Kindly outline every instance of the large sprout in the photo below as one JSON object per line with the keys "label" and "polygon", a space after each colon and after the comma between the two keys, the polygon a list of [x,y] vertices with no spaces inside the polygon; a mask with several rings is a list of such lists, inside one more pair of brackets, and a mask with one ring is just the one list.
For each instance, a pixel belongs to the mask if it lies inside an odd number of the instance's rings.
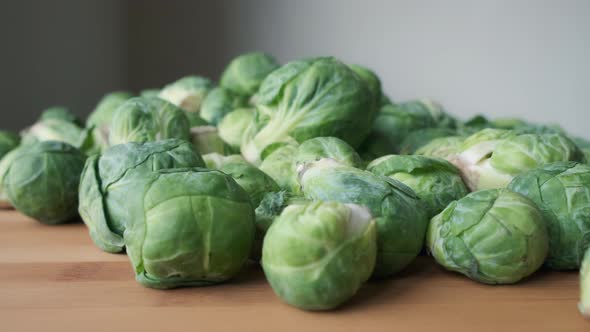
{"label": "large sprout", "polygon": [[323,159],[315,163],[309,164],[299,172],[302,190],[306,199],[315,200],[334,201],[357,204],[366,207],[376,219],[378,239],[377,261],[374,273],[375,277],[384,277],[392,275],[403,269],[414,260],[423,247],[425,233],[428,220],[424,207],[417,196],[411,189],[399,182],[390,178],[376,175],[369,172],[348,166],[343,166],[328,159]]}
{"label": "large sprout", "polygon": [[90,157],[86,162],[80,185],[79,212],[89,231],[91,238],[98,247],[107,252],[120,252],[124,249],[123,234],[128,224],[139,217],[133,214],[142,203],[138,200],[151,180],[150,174],[160,169],[194,167],[201,167],[205,164],[200,156],[189,142],[176,139],[155,142],[137,143],[130,143],[114,146],[106,150],[103,155]]}
{"label": "large sprout", "polygon": [[568,138],[560,134],[522,134],[512,131],[496,129],[484,129],[467,138],[463,143],[458,154],[450,160],[461,170],[464,179],[469,188],[473,191],[495,188],[503,188],[507,186],[514,176],[545,164],[560,161],[581,161],[585,160],[584,156],[577,146]]}
{"label": "large sprout", "polygon": [[218,128],[219,136],[234,149],[239,150],[245,140],[247,132],[251,130],[250,128],[254,123],[255,110],[250,108],[240,108],[226,115],[218,124]]}
{"label": "large sprout", "polygon": [[428,128],[456,128],[456,120],[446,113],[440,104],[428,99],[420,99],[397,104],[382,104],[379,112],[375,121],[370,135],[360,148],[362,154],[365,158],[372,159],[389,154],[396,154],[400,152],[401,146],[406,137],[416,130]]}
{"label": "large sprout", "polygon": [[373,104],[370,92],[365,82],[347,66],[333,58],[315,58],[306,60],[291,62],[272,72],[263,82],[257,95],[257,108],[256,123],[247,141],[242,147],[242,153],[248,161],[259,165],[266,148],[277,143],[300,143],[308,139],[321,136],[334,136],[342,139],[354,147],[359,145],[367,136],[376,114],[376,109]]}
{"label": "large sprout", "polygon": [[265,237],[263,247],[262,266],[269,282],[275,293],[288,304],[307,310],[325,310],[334,308],[351,298],[371,275],[375,264],[376,254],[376,238],[375,223],[370,213],[366,208],[352,204],[343,204],[335,202],[313,202],[306,204],[289,205],[275,221]]}
{"label": "large sprout", "polygon": [[229,176],[219,171],[199,168],[195,169],[169,169],[157,171],[150,176],[150,180],[145,187],[129,193],[139,198],[137,203],[128,207],[137,218],[126,229],[124,235],[127,252],[134,268],[136,280],[147,287],[158,288],[171,288],[185,286],[204,286],[226,281],[237,274],[249,256],[254,235],[254,211],[247,193]]}
{"label": "large sprout", "polygon": [[210,91],[205,98],[202,104],[200,114],[201,118],[211,124],[216,125],[227,115],[236,109],[242,107],[247,106],[247,99],[239,95],[234,94],[229,90],[218,86]]}
{"label": "large sprout", "polygon": [[220,79],[220,86],[242,96],[250,96],[256,93],[263,80],[273,71],[280,66],[275,59],[269,55],[258,52],[253,52],[241,55],[233,59],[227,66],[223,72]]}
{"label": "large sprout", "polygon": [[445,160],[430,158],[422,156],[411,156],[389,155],[377,159],[373,161],[367,166],[367,170],[375,174],[390,177],[403,183],[414,190],[425,204],[428,212],[428,216],[431,217],[439,213],[450,203],[463,197],[469,193],[460,176],[459,171],[451,164]]}
{"label": "large sprout", "polygon": [[316,137],[306,141],[297,147],[291,146],[284,146],[279,148],[265,158],[259,168],[264,171],[272,177],[279,185],[282,189],[297,194],[301,193],[300,185],[297,179],[297,169],[302,166],[311,162],[318,161],[323,158],[328,158],[343,165],[359,168],[362,166],[362,162],[356,151],[348,144],[343,140],[333,137]]}
{"label": "large sprout", "polygon": [[543,264],[548,252],[548,236],[545,222],[541,213],[533,201],[520,194],[511,192],[505,189],[492,189],[472,193],[461,199],[452,203],[442,212],[433,218],[428,228],[427,245],[437,262],[449,270],[461,273],[476,281],[489,284],[505,284],[514,283],[532,274]]}
{"label": "large sprout", "polygon": [[74,147],[63,142],[49,141],[44,141],[22,146],[13,151],[10,155],[4,158],[0,164],[0,184],[11,205],[24,214],[46,224],[58,224],[70,221],[77,216],[78,192],[78,185],[86,157],[83,153]]}
{"label": "large sprout", "polygon": [[131,142],[142,142],[153,141],[170,138],[177,138],[186,140],[190,140],[190,135],[189,120],[181,109],[168,102],[158,98],[135,97],[126,101],[116,111],[113,117],[111,129],[109,135],[109,141],[111,145],[121,144]]}
{"label": "large sprout", "polygon": [[542,212],[548,225],[549,237],[549,252],[546,263],[550,268],[562,270],[579,268],[585,252],[590,245],[590,166],[573,162],[559,162],[546,165],[517,176],[510,184],[508,188],[513,191],[523,194],[535,202]]}

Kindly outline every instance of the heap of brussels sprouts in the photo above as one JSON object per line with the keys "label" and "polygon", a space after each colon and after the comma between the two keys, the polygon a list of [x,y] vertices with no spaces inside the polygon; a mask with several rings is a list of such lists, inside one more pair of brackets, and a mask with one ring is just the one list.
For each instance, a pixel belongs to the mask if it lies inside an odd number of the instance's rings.
{"label": "heap of brussels sprouts", "polygon": [[122,91],[105,94],[84,122],[64,107],[47,108],[35,123],[18,134],[0,130],[0,208],[12,207],[45,224],[65,223],[82,218],[96,247],[111,253],[127,252],[138,282],[152,289],[212,285],[234,278],[248,261],[259,261],[274,292],[286,303],[307,310],[325,310],[337,307],[362,290],[369,279],[390,278],[406,268],[425,249],[442,267],[486,284],[516,283],[543,267],[559,270],[581,269],[581,312],[590,316],[590,165],[585,164],[590,154],[590,142],[569,135],[559,127],[534,124],[518,119],[488,119],[480,115],[463,122],[448,114],[440,104],[428,99],[394,102],[383,93],[379,76],[364,66],[346,64],[333,57],[318,57],[281,64],[265,53],[248,53],[231,60],[217,82],[192,74],[159,88],[133,93]]}

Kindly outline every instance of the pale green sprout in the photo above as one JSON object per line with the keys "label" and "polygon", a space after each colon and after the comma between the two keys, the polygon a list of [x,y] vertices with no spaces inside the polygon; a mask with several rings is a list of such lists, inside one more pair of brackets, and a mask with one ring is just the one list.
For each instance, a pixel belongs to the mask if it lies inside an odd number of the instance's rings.
{"label": "pale green sprout", "polygon": [[376,226],[370,212],[365,208],[358,205],[316,201],[306,204],[289,205],[274,222],[265,237],[263,246],[262,265],[266,276],[276,295],[289,304],[305,310],[328,310],[336,307],[353,297],[363,283],[371,276],[376,261]]}
{"label": "pale green sprout", "polygon": [[263,80],[273,71],[280,66],[275,59],[269,55],[259,52],[253,52],[241,55],[233,59],[227,66],[223,72],[220,79],[220,86],[231,91],[236,94],[244,96],[250,96],[256,93]]}
{"label": "pale green sprout", "polygon": [[458,136],[450,136],[446,137],[436,138],[416,150],[414,154],[428,156],[426,157],[439,158],[449,160],[457,155],[465,139],[464,137]]}
{"label": "pale green sprout", "polygon": [[449,270],[459,272],[476,281],[488,284],[506,284],[515,283],[530,275],[540,268],[547,256],[549,243],[545,221],[541,212],[533,202],[523,195],[503,189],[492,189],[476,192],[450,204],[445,210],[431,220],[427,236],[427,247],[438,263]]}
{"label": "pale green sprout", "polygon": [[505,188],[515,176],[545,164],[560,161],[585,161],[584,155],[572,141],[563,135],[554,133],[540,134],[520,134],[514,131],[495,129],[484,129],[467,138],[463,143],[458,154],[450,160],[459,168],[466,183],[472,191],[497,188]]}
{"label": "pale green sprout", "polygon": [[217,153],[222,154],[228,154],[234,152],[229,145],[222,140],[218,133],[218,129],[213,126],[200,126],[190,128],[191,140],[193,144],[201,154]]}
{"label": "pale green sprout", "polygon": [[221,87],[218,87],[213,89],[208,93],[203,102],[201,108],[200,115],[204,120],[213,125],[217,125],[225,116],[231,113],[238,108],[247,106],[247,99],[239,95],[237,95],[226,89]]}
{"label": "pale green sprout", "polygon": [[179,107],[188,113],[193,113],[197,114],[201,111],[201,106],[206,96],[213,87],[213,83],[209,79],[198,76],[187,76],[167,85],[159,91],[158,97],[171,103]]}

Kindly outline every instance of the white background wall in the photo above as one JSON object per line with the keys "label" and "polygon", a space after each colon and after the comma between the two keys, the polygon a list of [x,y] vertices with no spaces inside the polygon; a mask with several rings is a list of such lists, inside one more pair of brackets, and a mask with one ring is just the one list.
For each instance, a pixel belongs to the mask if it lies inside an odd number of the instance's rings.
{"label": "white background wall", "polygon": [[450,112],[464,118],[479,113],[505,117],[522,117],[541,122],[557,122],[578,135],[590,136],[590,1],[508,0],[486,1],[452,0],[447,1],[325,0],[260,0],[256,1],[239,1],[229,22],[234,22],[229,34],[231,51],[238,52],[253,49],[263,49],[278,56],[283,61],[295,58],[324,54],[334,54],[348,62],[364,64],[373,68],[382,78],[385,91],[396,101],[426,96],[440,100]]}
{"label": "white background wall", "polygon": [[282,61],[317,55],[334,55],[348,62],[368,65],[381,76],[386,92],[396,101],[420,97],[432,97],[443,103],[449,111],[463,118],[479,113],[500,116],[524,117],[540,122],[558,122],[573,133],[590,138],[590,108],[587,101],[590,93],[590,0],[498,0],[494,1],[438,0],[219,0],[215,1],[161,0],[128,1],[108,0],[57,0],[53,1],[3,0],[0,12],[0,112],[3,117],[0,127],[19,128],[31,122],[42,107],[58,103],[69,105],[80,114],[87,114],[103,92],[123,88],[156,87],[188,73],[202,73],[216,78],[226,62],[241,51],[260,50],[270,52]]}

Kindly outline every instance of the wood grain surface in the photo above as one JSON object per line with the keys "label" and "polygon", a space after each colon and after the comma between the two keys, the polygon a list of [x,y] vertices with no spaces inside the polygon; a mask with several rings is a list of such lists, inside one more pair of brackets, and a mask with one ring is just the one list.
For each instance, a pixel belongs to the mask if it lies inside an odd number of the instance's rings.
{"label": "wood grain surface", "polygon": [[351,302],[336,311],[315,313],[301,311],[281,303],[266,282],[260,268],[252,263],[232,282],[212,287],[179,289],[167,291],[147,289],[135,282],[130,264],[125,256],[103,253],[93,245],[83,224],[44,226],[13,211],[0,211],[0,332],[25,331],[218,331],[426,331],[590,331],[590,322],[583,319],[577,311],[578,291],[578,273],[540,271],[532,278],[514,286],[486,286],[471,281],[460,275],[444,271],[428,257],[421,257],[402,274],[389,280],[368,283]]}

